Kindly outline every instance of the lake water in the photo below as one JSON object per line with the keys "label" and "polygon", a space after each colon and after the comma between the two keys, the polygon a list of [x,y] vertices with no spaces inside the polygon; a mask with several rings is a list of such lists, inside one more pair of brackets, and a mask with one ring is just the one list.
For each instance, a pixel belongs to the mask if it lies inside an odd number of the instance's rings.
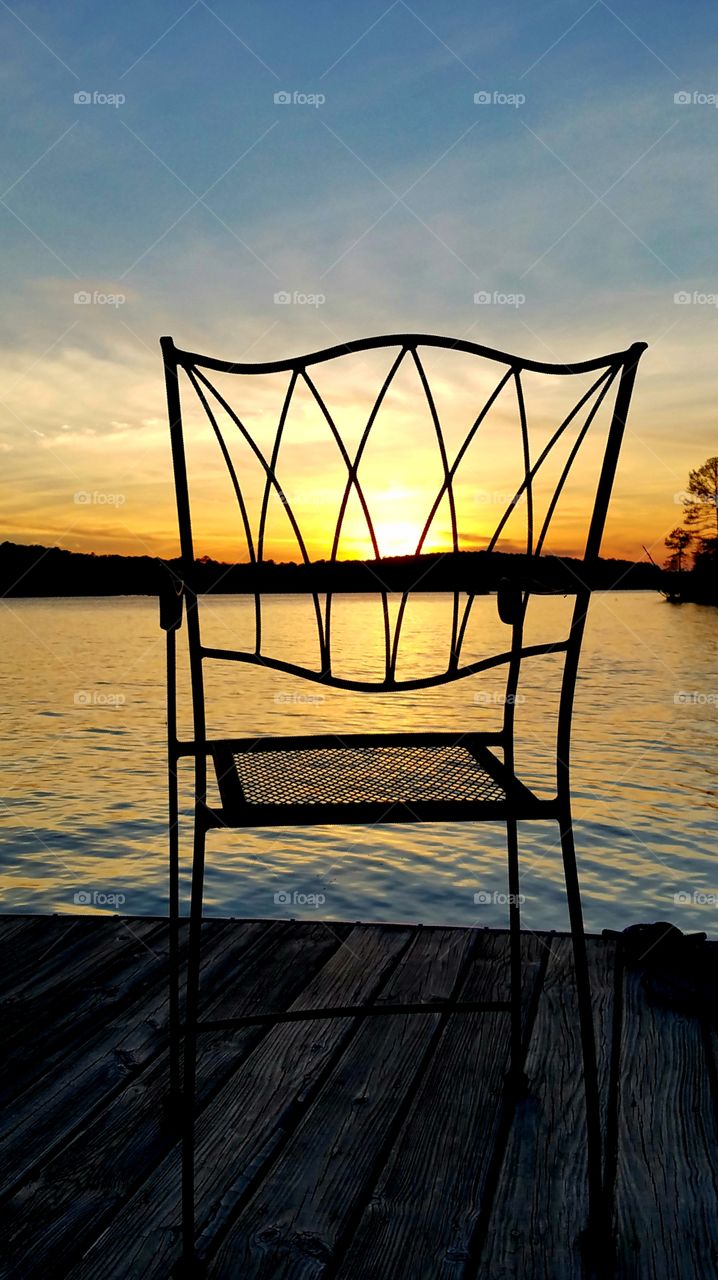
{"label": "lake water", "polygon": [[[166,873],[163,643],[154,600],[139,598],[7,600],[0,610],[0,699],[3,710],[3,771],[0,849],[3,910],[29,912],[115,910],[138,915],[166,912]],[[718,612],[694,606],[671,607],[651,593],[607,593],[594,596],[587,630],[574,721],[573,788],[578,849],[587,927],[594,930],[661,918],[718,936],[718,763]],[[506,852],[500,825],[414,825],[360,829],[275,830],[209,834],[206,911],[214,915],[296,916],[477,925],[505,924]],[[492,727],[500,716],[500,683],[495,674],[413,694],[363,695],[328,689],[241,664],[217,664],[222,671],[210,688],[217,706],[212,731],[240,736],[390,728],[475,729]],[[562,873],[555,822],[521,827],[523,918],[526,928],[566,928]],[[526,739],[520,762],[522,776],[544,793],[549,789],[557,659],[535,659],[516,711]],[[344,596],[337,603],[336,639],[340,662],[357,651],[360,670],[369,671],[381,651],[375,599]],[[430,668],[444,650],[448,626],[440,597],[425,596],[407,618],[408,673]],[[270,602],[267,617],[268,652],[278,652],[290,637],[295,657],[306,657],[313,642],[308,600],[292,597]],[[223,596],[209,603],[204,639],[210,644],[245,643],[253,608],[247,599]],[[494,596],[477,598],[466,645],[476,654],[506,647],[506,630],[498,619]],[[568,617],[570,600],[533,601],[530,640],[555,637]],[[187,764],[182,773],[186,812],[192,777]],[[189,825],[185,817],[182,838],[187,852]]]}

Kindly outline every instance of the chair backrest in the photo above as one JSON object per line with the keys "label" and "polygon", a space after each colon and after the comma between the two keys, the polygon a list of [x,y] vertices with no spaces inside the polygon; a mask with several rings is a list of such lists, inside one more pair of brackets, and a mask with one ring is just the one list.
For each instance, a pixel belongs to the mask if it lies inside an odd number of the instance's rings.
{"label": "chair backrest", "polygon": [[[289,360],[249,364],[219,360],[177,348],[170,337],[161,340],[165,369],[183,570],[187,590],[190,654],[200,664],[203,657],[255,663],[322,683],[360,691],[420,688],[452,681],[504,663],[516,665],[524,656],[569,649],[569,641],[522,647],[522,626],[537,561],[541,557],[559,501],[582,449],[585,455],[601,411],[607,424],[591,457],[595,488],[589,504],[583,565],[590,565],[598,556],[637,364],[646,344],[596,359],[562,366],[523,359],[465,341],[427,335],[405,334],[359,340]],[[459,592],[451,575],[444,575],[453,598],[448,654],[430,674],[404,680],[397,675],[403,619],[412,587],[404,578],[392,620],[388,597],[397,593],[386,584],[390,558],[383,554],[362,476],[362,463],[399,371],[409,365],[422,392],[435,441],[436,481],[414,549],[417,555],[426,550],[428,537],[440,509],[448,514],[445,553],[457,558],[462,549],[462,522],[457,514],[457,487],[472,447],[493,411],[513,417],[521,467],[502,498],[494,527],[486,531],[483,552],[492,553],[510,522],[520,513],[524,536],[521,584],[499,591],[499,614],[513,629],[510,647],[476,661],[462,661],[462,648],[477,587]],[[195,552],[180,386],[181,370],[196,408],[201,405],[231,484],[245,538],[244,558],[251,568],[254,600],[254,645],[246,648],[207,648],[201,642],[195,581]],[[341,587],[340,543],[351,497],[359,503],[373,557],[372,585],[381,597],[384,662],[377,679],[355,679],[334,673],[332,645],[332,597]],[[330,551],[318,567],[302,528],[292,487],[282,475],[281,452],[287,421],[300,389],[308,396],[342,464],[334,509]],[[263,651],[263,600],[265,591],[277,594],[265,556],[268,509],[272,496],[283,505],[305,576],[293,575],[289,591],[306,590],[312,599],[317,633],[317,663],[310,667]],[[321,365],[341,366],[343,358],[386,349],[388,368],[373,396],[361,430],[350,447],[338,424],[338,416],[317,384]],[[426,365],[429,349],[469,355],[493,376],[473,398],[469,420],[450,452]],[[227,374],[246,387],[246,377],[283,376],[284,384],[276,427],[263,451],[241,407],[214,384]],[[579,395],[543,435],[540,447],[533,440],[524,382],[535,375],[581,385]],[[261,476],[261,499],[253,528],[244,476],[233,455],[231,436],[240,441]],[[576,574],[577,609],[571,636],[579,644],[589,589],[583,572]],[[561,462],[538,515],[534,496],[547,464],[562,449]],[[316,568],[323,572],[326,589],[318,587]],[[442,590],[435,573],[431,588]]]}

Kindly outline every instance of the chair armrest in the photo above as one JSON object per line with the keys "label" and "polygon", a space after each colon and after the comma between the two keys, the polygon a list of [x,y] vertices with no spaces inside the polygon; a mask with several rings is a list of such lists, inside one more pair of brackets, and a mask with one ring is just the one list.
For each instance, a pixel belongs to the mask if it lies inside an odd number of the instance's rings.
{"label": "chair armrest", "polygon": [[159,590],[159,615],[160,627],[166,631],[176,631],[181,627],[184,589],[184,584],[176,577],[168,573],[161,583]]}

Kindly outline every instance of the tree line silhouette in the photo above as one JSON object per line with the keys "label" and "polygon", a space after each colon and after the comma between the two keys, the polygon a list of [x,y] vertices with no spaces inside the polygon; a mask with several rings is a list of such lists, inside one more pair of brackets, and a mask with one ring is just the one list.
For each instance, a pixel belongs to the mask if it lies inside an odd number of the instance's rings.
{"label": "tree line silhouette", "polygon": [[[205,556],[195,562],[192,585],[198,593],[239,594],[308,592],[376,592],[384,586],[391,591],[453,589],[478,593],[495,590],[502,578],[540,590],[573,592],[581,581],[595,589],[660,589],[664,575],[656,565],[613,559],[598,559],[591,567],[576,559],[551,556],[529,559],[526,555],[495,552],[465,551],[456,553],[390,557],[380,560],[317,561],[309,565],[276,562],[225,564]],[[0,594],[15,597],[156,595],[169,573],[180,577],[180,560],[141,556],[102,555],[5,542],[0,545]]]}

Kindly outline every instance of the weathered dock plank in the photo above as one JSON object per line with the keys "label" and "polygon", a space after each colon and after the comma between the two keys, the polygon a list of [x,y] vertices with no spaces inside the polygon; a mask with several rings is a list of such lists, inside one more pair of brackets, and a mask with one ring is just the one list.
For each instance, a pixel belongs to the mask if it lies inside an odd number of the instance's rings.
{"label": "weathered dock plank", "polygon": [[[89,1124],[51,1161],[42,1167],[6,1205],[4,1253],[8,1276],[30,1280],[47,1274],[47,1257],[64,1274],[83,1257],[88,1239],[93,1240],[176,1144],[163,1119],[162,1106],[168,1083],[168,1056],[164,1052],[104,1107],[99,1124]],[[333,931],[282,921],[270,926],[255,922],[229,930],[235,943],[223,969],[230,985],[207,1007],[211,1016],[231,1017],[267,1009],[267,968],[275,975],[270,998],[274,1007],[284,1008],[303,987],[312,964],[318,966],[339,947],[346,925]],[[230,1035],[219,1033],[207,1037],[198,1066],[198,1106],[205,1105],[263,1033],[259,1027],[247,1027]],[[217,978],[205,967],[205,979]]]}
{"label": "weathered dock plank", "polygon": [[120,921],[112,921],[109,929],[87,928],[82,920],[76,929],[67,929],[58,937],[56,946],[46,947],[35,959],[35,976],[27,973],[0,1003],[0,1013],[3,1023],[3,1059],[0,1065],[0,1102],[4,1106],[69,1054],[124,1008],[128,1008],[143,990],[162,981],[162,958],[166,952],[167,924],[161,921],[139,920],[129,928]]}
{"label": "weathered dock plank", "polygon": [[[3,961],[0,976],[0,992],[5,996],[33,975],[46,955],[50,955],[57,947],[65,948],[71,935],[92,936],[102,945],[125,932],[123,920],[119,917],[94,915],[78,916],[57,914],[52,916],[38,915],[12,916],[0,915],[0,957]],[[151,922],[156,925],[166,922],[156,918]]]}
{"label": "weathered dock plank", "polygon": [[[464,1275],[473,1233],[483,1201],[487,1176],[506,1103],[505,1081],[510,1059],[510,1024],[506,1014],[494,1013],[448,1018],[429,1068],[344,1255],[333,1274],[340,1280],[385,1274],[408,1275],[414,1280],[456,1280]],[[507,933],[484,933],[464,982],[460,998],[467,1000],[497,1000],[507,997],[509,948]],[[524,1028],[548,949],[543,941],[527,934],[522,938]]]}
{"label": "weathered dock plank", "polygon": [[[585,1280],[577,1238],[586,1220],[584,1101],[571,947],[565,935],[523,935],[525,1057],[531,1093],[514,1108],[505,1102],[509,1020],[505,1014],[436,1013],[259,1025],[203,1034],[198,1064],[197,1245],[211,1280],[272,1276],[272,1280],[524,1280]],[[179,1144],[162,1111],[168,1082],[166,921],[79,917],[0,918],[1,999],[11,1016],[7,1059],[0,1067],[11,1103],[0,1118],[0,1280],[167,1280],[180,1254]],[[650,990],[625,938],[588,938],[615,1246],[603,1259],[605,1280],[697,1280],[718,1273],[718,1066],[710,982],[712,955],[694,972],[655,966]],[[465,999],[497,999],[506,995],[507,939],[505,932],[323,922],[206,921],[202,988],[206,1017],[458,994]]]}
{"label": "weathered dock plank", "polygon": [[[121,966],[108,987],[107,997],[115,1017],[98,1017],[98,1025],[82,1020],[85,1038],[73,1039],[73,1052],[57,1054],[56,1059],[35,1053],[31,1037],[27,1043],[36,1069],[27,1073],[31,1083],[3,1113],[0,1123],[0,1194],[7,1195],[41,1160],[50,1158],[59,1145],[68,1141],[76,1131],[92,1122],[95,1112],[164,1048],[167,1042],[167,978],[165,933],[165,955],[153,946],[151,951],[141,945],[134,955],[144,977],[138,987],[135,964]],[[237,954],[256,937],[260,938],[263,926],[256,923],[235,931],[212,922],[207,928],[206,971],[211,976],[225,963],[234,964]],[[72,1026],[73,1008],[81,1016],[85,994],[81,991],[58,1006],[57,1016],[60,1027]],[[129,1006],[125,989],[128,984],[137,999]]]}
{"label": "weathered dock plank", "polygon": [[0,995],[6,996],[30,977],[45,953],[51,952],[57,945],[63,944],[67,934],[81,923],[88,927],[87,931],[96,932],[99,926],[103,926],[103,932],[109,932],[107,918],[91,917],[82,922],[75,917],[65,916],[0,916]]}
{"label": "weathered dock plank", "polygon": [[[372,1184],[378,1165],[393,1137],[393,1128],[403,1102],[411,1100],[414,1084],[441,1028],[442,1014],[377,1019],[361,1028],[327,1079],[288,1144],[244,1212],[234,1222],[209,1272],[210,1276],[240,1275],[247,1280],[317,1279],[333,1255],[357,1201]],[[452,997],[464,970],[475,937],[446,930],[420,930],[379,997],[378,1002],[409,1002]]]}
{"label": "weathered dock plank", "polygon": [[[479,1280],[551,1280],[556,1274],[569,1280],[582,1280],[583,1263],[580,1239],[588,1218],[585,1101],[571,938],[561,937],[554,939],[537,1008],[526,1064],[529,1086],[529,1095],[518,1103],[505,1150],[478,1270]],[[589,958],[601,1095],[603,1106],[602,1133],[606,1123],[615,981],[615,942],[593,938]]]}
{"label": "weathered dock plank", "polygon": [[641,968],[626,968],[623,992],[624,1007],[618,1106],[618,1140],[615,1195],[616,1269],[625,1280],[653,1280],[657,1276],[670,1276],[672,1280],[686,1280],[718,1273],[718,1136],[700,1019],[650,1002],[643,987]]}
{"label": "weathered dock plank", "polygon": [[[283,1024],[272,1028],[200,1115],[197,1124],[197,1224],[201,1248],[208,1249],[238,1200],[249,1188],[298,1119],[329,1066],[356,1025],[352,1018]],[[172,1153],[129,1201],[106,1234],[71,1274],[73,1280],[94,1280],[100,1267],[104,1280],[165,1278],[178,1257],[179,1168],[176,1153]],[[410,941],[412,929],[357,926],[289,1007],[307,1009],[370,1001]]]}

